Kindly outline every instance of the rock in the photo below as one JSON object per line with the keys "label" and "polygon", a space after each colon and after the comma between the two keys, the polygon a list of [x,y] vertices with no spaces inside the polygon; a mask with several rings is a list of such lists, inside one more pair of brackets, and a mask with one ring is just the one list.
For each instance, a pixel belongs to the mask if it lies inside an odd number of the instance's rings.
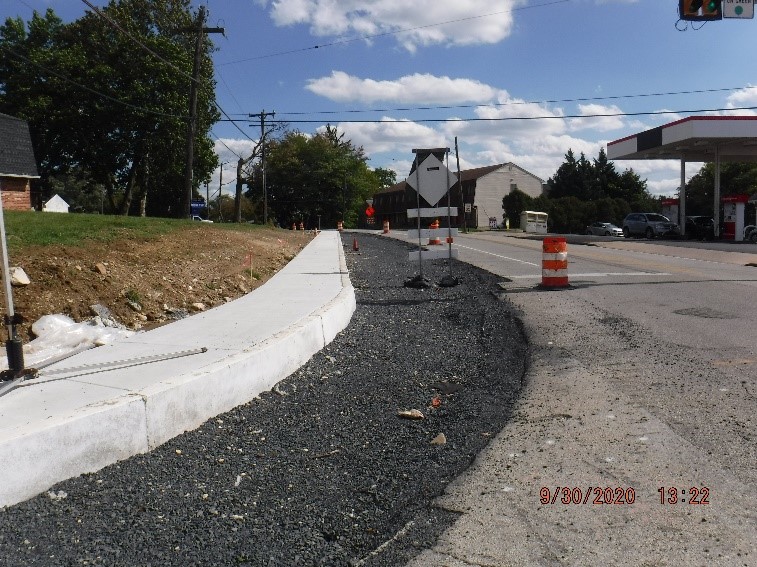
{"label": "rock", "polygon": [[437,436],[432,439],[430,443],[433,445],[441,445],[446,444],[446,437],[443,433],[439,433]]}
{"label": "rock", "polygon": [[206,307],[204,303],[198,302],[196,302],[191,304],[191,306],[192,310],[198,312],[205,311]]}
{"label": "rock", "polygon": [[397,416],[404,419],[418,420],[425,419],[424,414],[420,410],[414,409],[408,410],[402,410],[397,413]]}
{"label": "rock", "polygon": [[141,312],[142,310],[142,306],[137,302],[130,300],[127,299],[127,304],[133,311],[137,312]]}
{"label": "rock", "polygon": [[189,316],[189,312],[185,309],[181,308],[174,308],[166,307],[165,311],[166,311],[169,319],[174,320],[179,320],[185,318]]}
{"label": "rock", "polygon": [[93,315],[101,318],[102,319],[110,319],[113,317],[112,313],[106,306],[99,304],[90,305],[90,310]]}
{"label": "rock", "polygon": [[106,266],[102,263],[99,263],[95,264],[95,270],[101,274],[101,275],[105,275],[107,274],[107,270]]}
{"label": "rock", "polygon": [[26,286],[31,283],[29,277],[21,267],[10,267],[10,278],[12,286]]}
{"label": "rock", "polygon": [[61,500],[67,498],[68,494],[64,491],[60,490],[56,492],[51,490],[47,492],[47,496],[52,500]]}

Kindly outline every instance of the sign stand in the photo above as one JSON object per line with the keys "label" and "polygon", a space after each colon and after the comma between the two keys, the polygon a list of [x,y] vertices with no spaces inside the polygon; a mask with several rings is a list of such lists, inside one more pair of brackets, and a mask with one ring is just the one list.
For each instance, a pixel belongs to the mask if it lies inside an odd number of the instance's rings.
{"label": "sign stand", "polygon": [[7,249],[7,245],[1,192],[0,194],[0,253],[2,257],[0,261],[5,294],[6,312],[4,320],[8,333],[8,338],[6,342],[6,350],[8,362],[8,369],[0,373],[0,381],[22,379],[28,375],[37,374],[34,369],[24,369],[23,345],[17,331],[16,325],[22,321],[22,317],[14,312],[14,308]]}
{"label": "sign stand", "polygon": [[[457,249],[452,247],[453,235],[457,235],[457,229],[450,228],[453,209],[450,202],[450,193],[451,183],[449,167],[449,148],[434,148],[432,149],[414,149],[413,170],[406,180],[407,185],[416,191],[416,208],[407,210],[407,218],[417,218],[417,230],[408,230],[408,239],[418,237],[418,249],[409,253],[408,259],[412,261],[417,257],[419,262],[419,274],[413,278],[407,279],[404,286],[422,288],[429,287],[430,283],[423,275],[423,259],[449,259],[457,258]],[[447,250],[431,249],[436,244],[441,244],[440,239],[444,229],[440,229],[438,220],[434,221],[429,229],[421,229],[421,218],[431,218],[443,216],[446,211],[448,225],[446,232]],[[451,274],[451,260],[449,264],[450,274],[444,277],[440,285],[445,286],[457,285],[457,281]],[[437,207],[445,193],[447,197],[447,207]],[[429,247],[423,247],[422,240],[426,235],[429,239]],[[421,196],[427,204],[431,207],[421,207]],[[446,156],[447,166],[442,162],[443,156]],[[456,206],[453,214],[458,215]]]}

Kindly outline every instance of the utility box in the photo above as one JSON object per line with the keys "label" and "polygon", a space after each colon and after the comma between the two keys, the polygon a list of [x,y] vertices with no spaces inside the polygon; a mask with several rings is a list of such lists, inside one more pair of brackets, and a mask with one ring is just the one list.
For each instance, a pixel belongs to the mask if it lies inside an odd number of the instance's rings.
{"label": "utility box", "polygon": [[526,233],[547,234],[547,226],[548,214],[543,212],[531,211],[523,211],[520,215],[520,228]]}

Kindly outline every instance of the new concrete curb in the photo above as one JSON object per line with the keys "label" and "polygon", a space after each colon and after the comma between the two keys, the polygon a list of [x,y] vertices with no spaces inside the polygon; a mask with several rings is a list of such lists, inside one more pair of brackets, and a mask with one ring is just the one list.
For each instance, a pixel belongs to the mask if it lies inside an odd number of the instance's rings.
{"label": "new concrete curb", "polygon": [[[114,344],[82,353],[66,362],[66,367],[104,359],[122,360],[169,346],[161,341],[172,340],[172,326],[187,340],[214,339],[234,325],[234,314],[241,320],[246,315],[276,310],[272,296],[292,307],[276,322],[267,317],[263,323],[244,322],[256,329],[257,339],[244,340],[245,326],[239,332],[244,338],[232,346],[216,345],[199,354],[145,367],[98,372],[95,378],[75,374],[46,381],[41,378],[0,398],[0,466],[4,472],[0,488],[0,506],[7,506],[35,496],[60,481],[101,468],[134,455],[148,451],[218,415],[256,397],[299,368],[348,325],[356,306],[354,290],[350,282],[340,236],[335,232],[322,232],[294,259],[262,287],[229,304]],[[196,346],[178,340],[170,346]],[[320,277],[315,288],[309,281]],[[56,405],[55,411],[39,406]],[[124,386],[131,380],[137,387]],[[70,404],[55,403],[66,399]],[[272,329],[268,334],[261,326]]]}

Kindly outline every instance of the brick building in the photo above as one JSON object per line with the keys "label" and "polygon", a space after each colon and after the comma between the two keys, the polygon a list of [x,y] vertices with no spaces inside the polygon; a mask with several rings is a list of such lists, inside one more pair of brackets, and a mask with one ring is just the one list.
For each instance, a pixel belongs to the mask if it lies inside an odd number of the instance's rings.
{"label": "brick building", "polygon": [[31,196],[31,180],[39,178],[28,125],[24,120],[0,113],[0,189],[2,196],[3,210],[29,210],[33,208]]}

